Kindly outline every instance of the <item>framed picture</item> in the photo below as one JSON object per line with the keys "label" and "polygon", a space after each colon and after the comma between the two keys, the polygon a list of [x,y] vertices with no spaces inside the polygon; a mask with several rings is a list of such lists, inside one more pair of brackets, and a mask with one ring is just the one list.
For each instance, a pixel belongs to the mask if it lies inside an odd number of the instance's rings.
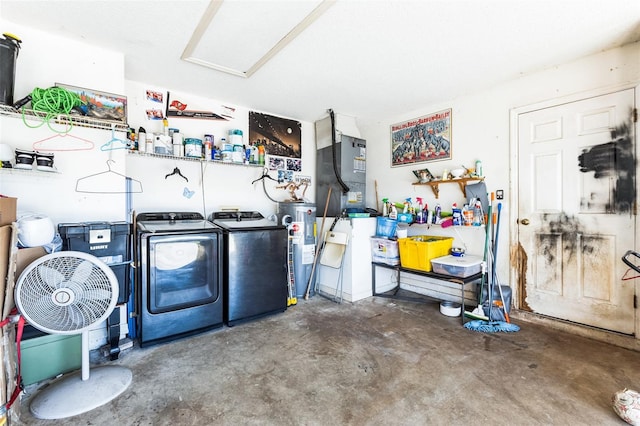
{"label": "framed picture", "polygon": [[443,160],[448,160],[452,158],[451,121],[452,110],[449,109],[391,125],[391,167]]}
{"label": "framed picture", "polygon": [[65,84],[56,83],[55,86],[62,88],[79,95],[84,104],[79,109],[83,112],[79,114],[98,119],[114,121],[127,124],[127,98],[124,96],[100,91],[96,90],[78,87]]}
{"label": "framed picture", "polygon": [[295,120],[287,119],[266,114],[250,111],[249,114],[249,139],[250,143],[262,143],[265,147],[266,154],[284,157],[301,159],[301,123]]}

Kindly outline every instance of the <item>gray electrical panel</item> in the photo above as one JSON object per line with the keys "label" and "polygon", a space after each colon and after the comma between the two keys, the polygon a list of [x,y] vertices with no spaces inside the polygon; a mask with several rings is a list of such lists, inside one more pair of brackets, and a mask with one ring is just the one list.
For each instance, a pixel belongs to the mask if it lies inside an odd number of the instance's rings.
{"label": "gray electrical panel", "polygon": [[[316,183],[316,204],[324,213],[324,207],[331,187],[331,193],[327,211],[327,217],[337,217],[344,211],[351,212],[364,212],[366,200],[366,140],[355,137],[339,134],[334,142],[317,144]],[[346,188],[341,185],[336,174],[339,175]]]}

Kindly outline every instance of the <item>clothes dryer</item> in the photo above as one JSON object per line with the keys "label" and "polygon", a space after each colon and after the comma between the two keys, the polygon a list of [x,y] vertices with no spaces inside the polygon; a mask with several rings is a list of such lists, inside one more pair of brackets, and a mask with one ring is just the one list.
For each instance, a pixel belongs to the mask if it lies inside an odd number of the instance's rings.
{"label": "clothes dryer", "polygon": [[266,219],[258,212],[223,211],[210,214],[209,219],[223,230],[224,246],[224,267],[225,321],[230,326],[242,321],[250,320],[267,315],[285,311],[287,307],[288,284],[287,279],[287,240],[288,236],[286,227],[274,221]]}

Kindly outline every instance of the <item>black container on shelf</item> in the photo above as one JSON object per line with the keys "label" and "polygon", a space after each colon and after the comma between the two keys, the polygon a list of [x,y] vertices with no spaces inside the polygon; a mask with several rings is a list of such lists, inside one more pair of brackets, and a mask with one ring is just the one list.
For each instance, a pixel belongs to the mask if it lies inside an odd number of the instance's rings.
{"label": "black container on shelf", "polygon": [[110,266],[118,279],[119,291],[118,304],[126,303],[130,295],[130,272],[131,254],[130,245],[131,225],[125,222],[83,222],[81,223],[62,223],[58,225],[58,230],[63,241],[63,250],[79,251],[92,254]]}
{"label": "black container on shelf", "polygon": [[13,101],[15,78],[16,62],[20,46],[20,40],[10,35],[5,33],[0,40],[0,104],[12,105]]}

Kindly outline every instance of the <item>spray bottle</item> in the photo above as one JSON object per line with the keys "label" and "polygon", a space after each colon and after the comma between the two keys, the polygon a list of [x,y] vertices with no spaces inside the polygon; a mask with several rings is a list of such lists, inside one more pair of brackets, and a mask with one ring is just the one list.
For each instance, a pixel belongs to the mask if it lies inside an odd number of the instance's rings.
{"label": "spray bottle", "polygon": [[388,198],[383,198],[382,203],[383,201],[383,217],[388,217],[389,215],[389,203]]}
{"label": "spray bottle", "polygon": [[426,220],[423,209],[423,205],[422,198],[420,197],[416,197],[418,203],[418,207],[416,213],[416,222],[421,224],[426,222]]}
{"label": "spray bottle", "polygon": [[395,204],[391,204],[391,206],[389,214],[389,219],[396,220],[397,220],[397,210]]}
{"label": "spray bottle", "polygon": [[409,211],[411,204],[411,198],[406,198],[403,207],[403,213],[409,213]]}

